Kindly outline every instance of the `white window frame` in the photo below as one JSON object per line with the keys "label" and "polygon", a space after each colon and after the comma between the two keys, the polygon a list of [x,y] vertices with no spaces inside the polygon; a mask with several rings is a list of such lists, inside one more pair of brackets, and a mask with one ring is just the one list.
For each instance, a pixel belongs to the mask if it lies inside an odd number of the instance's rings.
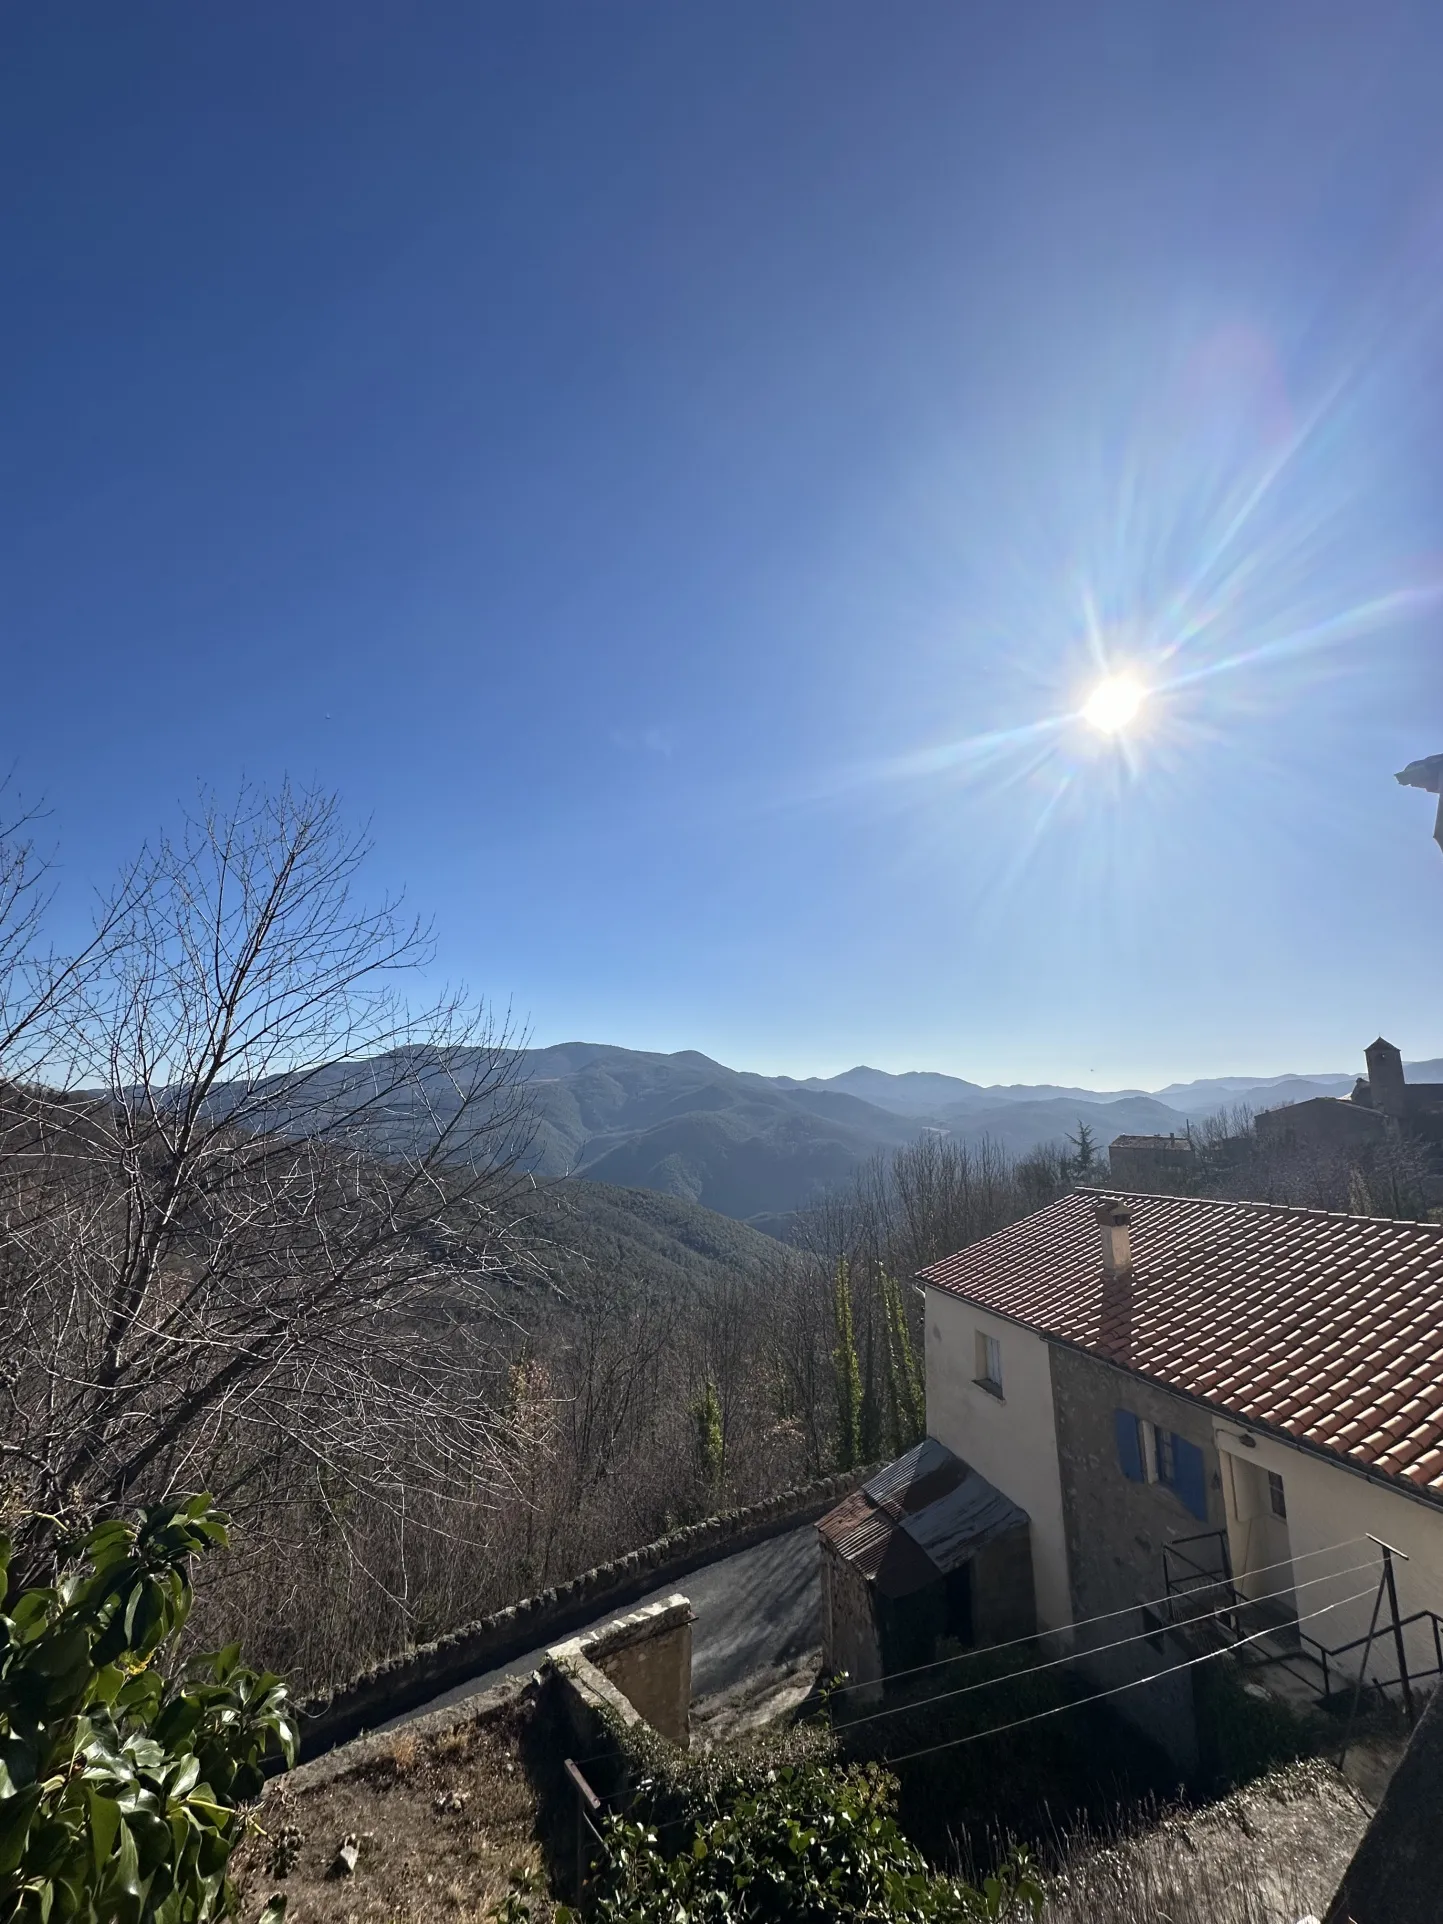
{"label": "white window frame", "polygon": [[[1147,1419],[1138,1418],[1138,1424],[1141,1454],[1145,1481],[1166,1488],[1175,1490],[1175,1456],[1173,1440],[1175,1433],[1160,1427]],[[1172,1476],[1164,1475],[1164,1458],[1171,1460]],[[1165,1436],[1166,1444],[1160,1441]]]}
{"label": "white window frame", "polygon": [[1004,1394],[1000,1338],[978,1328],[976,1332],[975,1355],[976,1374],[974,1379],[978,1385],[1001,1400]]}

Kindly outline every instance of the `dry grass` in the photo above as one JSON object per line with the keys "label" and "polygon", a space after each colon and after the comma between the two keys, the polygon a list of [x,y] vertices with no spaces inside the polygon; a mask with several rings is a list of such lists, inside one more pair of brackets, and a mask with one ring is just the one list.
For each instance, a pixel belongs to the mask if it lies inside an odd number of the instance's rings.
{"label": "dry grass", "polygon": [[1368,1820],[1368,1810],[1342,1777],[1327,1764],[1295,1764],[1206,1809],[1171,1815],[1153,1829],[1110,1846],[1076,1844],[1063,1871],[1050,1883],[1043,1924],[1290,1924],[1310,1913],[1321,1915]]}
{"label": "dry grass", "polygon": [[[258,1831],[237,1852],[232,1866],[240,1891],[240,1916],[254,1922],[272,1891],[286,1892],[294,1924],[475,1924],[494,1915],[516,1873],[540,1871],[542,1858],[535,1834],[537,1806],[521,1757],[519,1712],[510,1707],[501,1715],[426,1737],[405,1729],[384,1749],[368,1748],[364,1763],[340,1776],[308,1786],[304,1776],[272,1783],[257,1812]],[[327,1875],[346,1837],[360,1839],[360,1856],[353,1876]]]}

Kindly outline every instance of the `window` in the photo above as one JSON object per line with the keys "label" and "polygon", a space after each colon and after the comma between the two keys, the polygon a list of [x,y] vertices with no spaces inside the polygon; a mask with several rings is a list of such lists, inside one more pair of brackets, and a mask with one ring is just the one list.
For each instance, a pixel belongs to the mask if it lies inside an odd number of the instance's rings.
{"label": "window", "polygon": [[976,1382],[991,1393],[1000,1397],[1003,1391],[1002,1363],[1000,1342],[997,1338],[979,1330],[976,1334]]}
{"label": "window", "polygon": [[1172,1491],[1199,1521],[1208,1521],[1205,1461],[1201,1449],[1181,1435],[1158,1427],[1126,1410],[1115,1410],[1115,1432],[1119,1463],[1124,1475],[1131,1481],[1156,1483]]}
{"label": "window", "polygon": [[1269,1500],[1272,1515],[1286,1521],[1287,1511],[1283,1479],[1279,1473],[1268,1471]]}
{"label": "window", "polygon": [[1164,1619],[1153,1609],[1143,1605],[1140,1611],[1144,1637],[1150,1647],[1159,1654],[1165,1654],[1165,1643],[1164,1639],[1165,1625]]}
{"label": "window", "polygon": [[1115,1413],[1115,1432],[1119,1463],[1124,1475],[1131,1481],[1149,1481],[1144,1449],[1144,1427],[1138,1418],[1129,1411],[1118,1409]]}

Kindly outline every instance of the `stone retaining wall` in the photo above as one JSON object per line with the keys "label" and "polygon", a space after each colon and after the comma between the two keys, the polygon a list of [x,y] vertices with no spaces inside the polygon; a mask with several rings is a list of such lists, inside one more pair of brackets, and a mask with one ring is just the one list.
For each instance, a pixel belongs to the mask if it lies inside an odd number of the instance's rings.
{"label": "stone retaining wall", "polygon": [[676,1591],[668,1597],[548,1649],[546,1655],[558,1677],[583,1693],[598,1683],[607,1686],[623,1713],[623,1722],[631,1722],[627,1709],[680,1749],[688,1747],[691,1692],[693,1612],[687,1597]]}
{"label": "stone retaining wall", "polygon": [[301,1754],[307,1760],[476,1676],[559,1639],[724,1556],[734,1554],[820,1517],[876,1470],[872,1467],[834,1475],[678,1530],[623,1557],[381,1663],[325,1697],[312,1698],[300,1706]]}

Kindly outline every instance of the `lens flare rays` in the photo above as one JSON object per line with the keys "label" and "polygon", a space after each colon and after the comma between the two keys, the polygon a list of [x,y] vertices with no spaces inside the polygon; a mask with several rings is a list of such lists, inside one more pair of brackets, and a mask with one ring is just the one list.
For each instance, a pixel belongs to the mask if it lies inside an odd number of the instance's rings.
{"label": "lens flare rays", "polygon": [[1017,525],[1047,531],[1032,555],[1009,553],[989,606],[986,570],[969,569],[974,605],[957,609],[957,689],[936,689],[939,711],[986,717],[986,726],[850,769],[835,788],[906,794],[960,823],[959,800],[1014,801],[1008,871],[1044,838],[1074,829],[1096,850],[1107,818],[1143,790],[1146,816],[1160,822],[1171,795],[1227,794],[1230,756],[1245,757],[1255,773],[1274,749],[1269,719],[1290,718],[1338,677],[1364,671],[1379,637],[1435,607],[1443,584],[1436,566],[1410,565],[1386,488],[1379,485],[1381,436],[1355,381],[1323,384],[1324,400],[1302,410],[1290,406],[1279,361],[1261,335],[1235,329],[1198,345],[1112,410],[1119,428],[1081,458],[1040,460],[1027,483],[1050,497],[1045,511],[1019,500]]}

